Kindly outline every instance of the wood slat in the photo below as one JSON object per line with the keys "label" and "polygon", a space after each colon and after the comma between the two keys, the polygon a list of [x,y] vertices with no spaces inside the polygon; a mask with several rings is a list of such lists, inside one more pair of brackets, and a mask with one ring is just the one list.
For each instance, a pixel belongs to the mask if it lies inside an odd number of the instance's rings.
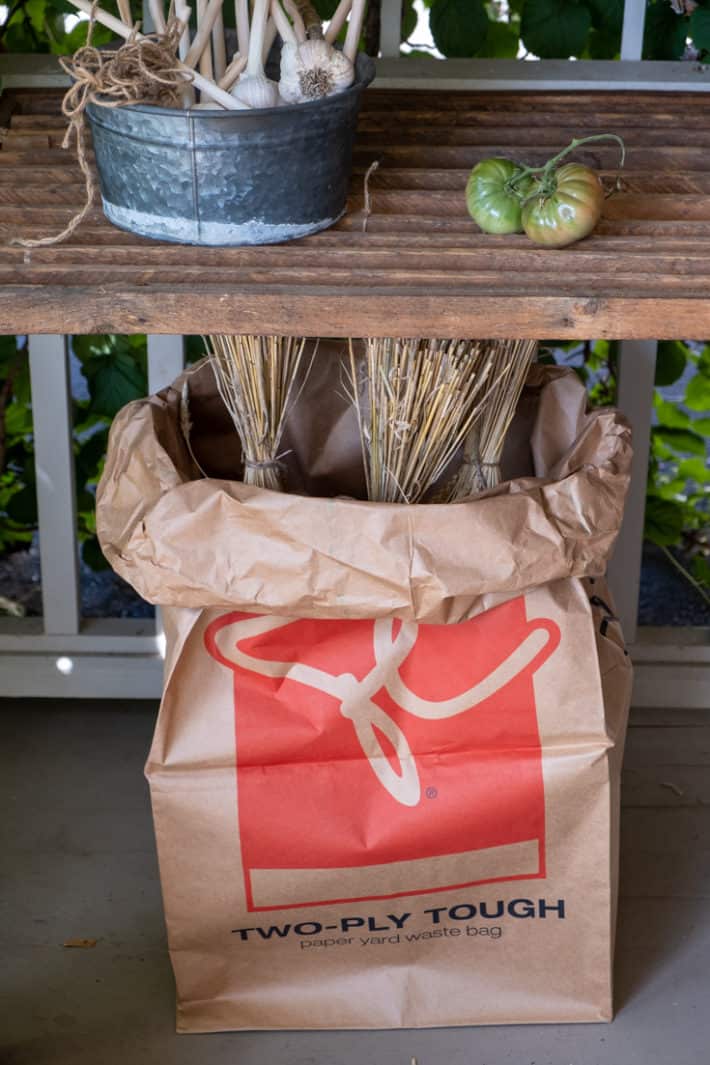
{"label": "wood slat", "polygon": [[[636,247],[611,256],[597,250],[597,242],[585,242],[573,249],[542,249],[519,237],[510,239],[502,247],[444,245],[433,249],[420,240],[411,248],[393,241],[383,246],[372,242],[329,245],[327,265],[323,263],[323,248],[315,241],[303,246],[299,258],[301,269],[340,270],[383,270],[416,274],[420,271],[455,272],[465,281],[476,272],[496,274],[507,266],[512,248],[518,257],[518,274],[569,274],[573,254],[573,266],[595,274],[614,274],[617,278],[645,276],[649,273],[642,242],[636,242]],[[111,246],[111,265],[123,270],[137,266],[156,267],[169,272],[171,268],[200,269],[211,266],[215,256],[211,248],[146,243]],[[69,244],[61,247],[6,248],[3,256],[5,268],[10,265],[75,269],[106,265],[105,248]],[[224,248],[220,258],[221,269],[250,268],[291,269],[291,252],[286,246],[271,246],[265,254],[260,248]],[[677,244],[674,251],[655,250],[654,265],[673,275],[706,276],[708,251],[687,253]]]}
{"label": "wood slat", "polygon": [[[710,169],[710,116],[693,94],[540,92],[522,93],[371,91],[364,95],[347,214],[333,230],[287,245],[256,248],[208,248],[164,244],[118,230],[107,223],[98,205],[66,244],[30,249],[12,245],[13,237],[39,238],[60,230],[83,203],[84,184],[72,153],[62,150],[61,93],[17,91],[1,98],[9,132],[0,146],[0,326],[2,332],[117,332],[188,333],[248,329],[255,332],[370,334],[561,337],[678,337],[710,334]],[[481,233],[466,213],[463,192],[470,167],[485,155],[500,154],[539,165],[574,136],[609,130],[623,135],[629,147],[622,191],[605,202],[604,216],[592,238],[565,250],[540,249],[521,235],[493,237]],[[616,172],[617,146],[594,143],[577,155],[611,180]],[[364,174],[374,158],[381,162],[370,183],[371,212],[364,232]],[[651,803],[650,782],[637,775],[635,787],[640,806]]]}

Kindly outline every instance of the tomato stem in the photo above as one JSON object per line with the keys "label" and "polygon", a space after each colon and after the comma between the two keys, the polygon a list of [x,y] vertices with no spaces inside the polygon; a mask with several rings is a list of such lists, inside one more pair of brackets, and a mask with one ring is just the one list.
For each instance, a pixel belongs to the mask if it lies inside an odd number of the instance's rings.
{"label": "tomato stem", "polygon": [[616,141],[620,147],[621,153],[619,168],[624,167],[625,157],[625,144],[620,136],[610,133],[605,133],[579,138],[573,138],[570,144],[540,167],[530,167],[522,168],[519,173],[513,176],[509,183],[512,189],[528,176],[542,174],[541,182],[544,186],[549,182],[555,168],[563,158],[587,143],[610,139]]}

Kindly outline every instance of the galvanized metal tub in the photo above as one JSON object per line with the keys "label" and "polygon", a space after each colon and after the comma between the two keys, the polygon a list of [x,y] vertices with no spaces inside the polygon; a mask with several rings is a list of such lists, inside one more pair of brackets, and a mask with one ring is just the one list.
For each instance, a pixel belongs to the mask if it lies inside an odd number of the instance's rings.
{"label": "galvanized metal tub", "polygon": [[355,83],[342,93],[313,102],[252,111],[166,109],[146,105],[107,109],[92,103],[87,109],[92,131],[104,211],[109,220],[123,229],[162,240],[203,245],[247,245],[286,242],[333,226],[345,211],[355,131],[362,91],[374,76],[374,62],[362,54],[357,61]]}

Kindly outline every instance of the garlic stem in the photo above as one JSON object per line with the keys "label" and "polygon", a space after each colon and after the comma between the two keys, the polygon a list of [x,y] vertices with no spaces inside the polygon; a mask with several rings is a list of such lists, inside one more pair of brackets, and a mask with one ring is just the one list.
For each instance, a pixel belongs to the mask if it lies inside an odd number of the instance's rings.
{"label": "garlic stem", "polygon": [[130,26],[134,25],[133,21],[129,0],[117,0],[117,5],[121,19],[126,25]]}
{"label": "garlic stem", "polygon": [[272,46],[277,35],[277,29],[273,18],[269,16],[265,36],[262,57],[265,64]]}
{"label": "garlic stem", "polygon": [[[246,72],[249,77],[264,76],[263,61],[263,50],[269,5],[269,0],[255,0],[252,15],[250,34],[250,39]],[[223,0],[214,0],[220,4]]]}
{"label": "garlic stem", "polygon": [[[221,13],[222,0],[210,0],[209,4],[206,0],[197,0],[197,9],[198,29],[192,44],[185,58],[185,66],[196,66],[198,61],[201,60],[204,50],[210,43],[210,38],[215,21]],[[204,72],[200,63],[200,74]],[[203,9],[200,14],[200,5]],[[212,63],[212,57],[209,62]]]}
{"label": "garlic stem", "polygon": [[[221,6],[222,0],[214,0],[215,7],[214,16],[208,23],[207,18],[207,10],[212,7],[213,0],[197,0],[196,6],[197,20],[197,32],[186,61],[189,65],[192,58],[192,65],[197,65],[199,59],[199,70],[202,75],[208,78],[213,79],[213,69],[210,42],[211,28]],[[193,50],[197,51],[193,58]]]}
{"label": "garlic stem", "polygon": [[218,83],[225,73],[227,65],[226,56],[226,48],[222,5],[220,9],[214,23],[212,30],[212,48],[214,59],[214,69],[215,79]]}
{"label": "garlic stem", "polygon": [[255,0],[252,13],[248,59],[246,69],[237,82],[232,91],[233,95],[251,107],[257,109],[276,107],[280,102],[279,88],[277,83],[266,77],[264,70],[264,49],[266,41],[266,30],[270,4],[270,0]]}
{"label": "garlic stem", "polygon": [[[182,24],[184,28],[178,43],[178,56],[183,62],[189,50],[190,44],[189,22],[191,13],[191,8],[186,5],[185,0],[175,0],[174,9],[174,15]],[[189,108],[195,103],[195,95],[194,90],[191,84],[187,84],[182,92],[182,102],[184,108]]]}
{"label": "garlic stem", "polygon": [[228,92],[234,85],[238,78],[245,69],[247,61],[245,57],[237,53],[228,66],[218,84],[218,86]]}
{"label": "garlic stem", "polygon": [[[94,6],[89,0],[69,0],[72,5],[105,26],[124,39],[130,39],[141,40],[146,39],[143,34],[134,32],[133,28],[99,7]],[[183,62],[178,64],[191,79],[194,85],[202,92],[225,108],[230,110],[247,109],[249,106],[237,100],[214,83],[196,72],[186,67]]]}
{"label": "garlic stem", "polygon": [[148,0],[148,7],[153,23],[155,32],[161,34],[165,32],[166,28],[166,22],[162,4],[162,0]]}
{"label": "garlic stem", "polygon": [[236,0],[235,7],[235,13],[238,43],[238,50],[243,57],[248,57],[250,33],[248,0]]}
{"label": "garlic stem", "polygon": [[191,12],[191,8],[186,4],[186,0],[175,0],[175,16],[182,24],[184,28],[179,40],[178,47],[178,55],[180,60],[184,62],[190,47],[190,38],[189,23]]}
{"label": "garlic stem", "polygon": [[297,41],[300,43],[306,42],[307,38],[306,28],[300,13],[293,0],[283,0],[284,5],[293,23],[293,27]]}
{"label": "garlic stem", "polygon": [[346,57],[354,64],[357,54],[364,16],[366,4],[366,0],[353,0],[343,52]]}
{"label": "garlic stem", "polygon": [[271,11],[274,24],[283,42],[297,44],[297,38],[294,30],[284,12],[279,1],[280,0],[271,0]]}
{"label": "garlic stem", "polygon": [[346,20],[351,9],[353,0],[341,0],[331,19],[325,34],[325,40],[332,45],[337,38]]}

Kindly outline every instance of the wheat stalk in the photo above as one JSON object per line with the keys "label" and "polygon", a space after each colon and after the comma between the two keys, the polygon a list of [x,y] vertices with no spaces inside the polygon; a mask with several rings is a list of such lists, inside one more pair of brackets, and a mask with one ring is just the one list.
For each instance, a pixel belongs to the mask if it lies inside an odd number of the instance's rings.
{"label": "wheat stalk", "polygon": [[485,490],[500,483],[500,461],[505,440],[531,364],[537,354],[537,342],[525,340],[488,341],[491,376],[482,415],[472,427],[465,441],[463,461],[451,493],[450,499],[460,499]]}
{"label": "wheat stalk", "polygon": [[351,344],[350,351],[350,392],[356,408],[364,459],[368,496],[371,500],[412,503],[420,502],[442,476],[482,414],[493,369],[491,354],[484,343],[455,340],[376,338],[367,340],[363,371],[360,371]]}
{"label": "wheat stalk", "polygon": [[208,352],[219,392],[229,412],[241,442],[244,462],[244,483],[283,492],[285,485],[279,447],[288,411],[298,397],[295,389],[305,347],[305,338],[247,335],[229,336],[213,335],[208,338]]}

